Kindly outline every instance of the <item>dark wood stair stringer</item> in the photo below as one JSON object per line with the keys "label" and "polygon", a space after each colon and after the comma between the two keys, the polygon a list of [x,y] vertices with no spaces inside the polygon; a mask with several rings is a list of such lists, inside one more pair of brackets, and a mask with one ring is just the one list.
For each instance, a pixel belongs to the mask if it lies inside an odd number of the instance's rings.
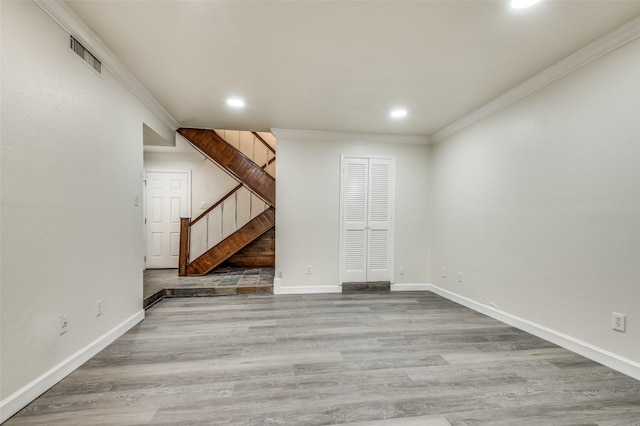
{"label": "dark wood stair stringer", "polygon": [[270,207],[245,225],[200,256],[186,266],[186,275],[205,275],[214,269],[250,243],[271,229],[275,226],[275,209]]}
{"label": "dark wood stair stringer", "polygon": [[237,149],[228,143],[219,135],[214,130],[206,129],[180,128],[178,132],[203,154],[223,168],[230,174],[269,205],[275,208],[275,179],[259,166]]}

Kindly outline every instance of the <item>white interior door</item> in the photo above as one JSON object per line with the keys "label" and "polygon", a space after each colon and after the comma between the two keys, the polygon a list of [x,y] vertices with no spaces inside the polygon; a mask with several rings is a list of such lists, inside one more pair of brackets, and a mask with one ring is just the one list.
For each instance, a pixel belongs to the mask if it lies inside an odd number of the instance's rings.
{"label": "white interior door", "polygon": [[342,209],[342,248],[341,252],[342,282],[362,282],[391,281],[393,265],[393,208],[394,186],[394,160],[390,158],[343,158],[341,187]]}
{"label": "white interior door", "polygon": [[149,269],[160,268],[178,268],[179,248],[180,218],[189,216],[189,172],[146,172],[145,212],[146,236],[146,260],[145,267]]}

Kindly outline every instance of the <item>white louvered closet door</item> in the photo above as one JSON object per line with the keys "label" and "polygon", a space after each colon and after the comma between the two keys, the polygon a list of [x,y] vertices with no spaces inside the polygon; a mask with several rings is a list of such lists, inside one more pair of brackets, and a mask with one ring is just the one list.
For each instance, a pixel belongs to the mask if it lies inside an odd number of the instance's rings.
{"label": "white louvered closet door", "polygon": [[342,195],[343,215],[342,282],[360,282],[391,281],[393,235],[392,230],[393,194],[393,159],[344,158],[343,163]]}
{"label": "white louvered closet door", "polygon": [[343,197],[343,250],[342,255],[343,271],[342,282],[366,282],[367,260],[367,231],[368,213],[367,205],[368,159],[361,159],[349,158],[344,160],[343,167],[342,193]]}

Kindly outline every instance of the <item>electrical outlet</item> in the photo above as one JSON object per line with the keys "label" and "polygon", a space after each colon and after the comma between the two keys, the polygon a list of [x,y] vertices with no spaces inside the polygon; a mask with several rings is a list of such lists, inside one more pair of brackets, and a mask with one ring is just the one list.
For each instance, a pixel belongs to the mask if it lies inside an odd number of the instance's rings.
{"label": "electrical outlet", "polygon": [[277,274],[277,278],[282,279],[283,277],[283,271],[278,271]]}
{"label": "electrical outlet", "polygon": [[98,317],[102,315],[102,300],[97,300],[96,303],[95,312],[95,316]]}
{"label": "electrical outlet", "polygon": [[312,274],[312,265],[307,265],[306,268],[306,274]]}
{"label": "electrical outlet", "polygon": [[615,313],[616,312],[612,313],[612,329],[623,332],[625,331],[626,321],[626,316],[625,314]]}
{"label": "electrical outlet", "polygon": [[405,275],[405,267],[401,267],[400,270],[400,275]]}
{"label": "electrical outlet", "polygon": [[446,267],[443,267],[442,270],[442,278],[446,278],[447,276],[447,272]]}
{"label": "electrical outlet", "polygon": [[64,315],[59,317],[58,322],[58,327],[59,335],[63,335],[64,334],[68,331],[69,321],[67,316]]}
{"label": "electrical outlet", "polygon": [[458,283],[462,284],[463,280],[463,275],[460,271],[458,274]]}

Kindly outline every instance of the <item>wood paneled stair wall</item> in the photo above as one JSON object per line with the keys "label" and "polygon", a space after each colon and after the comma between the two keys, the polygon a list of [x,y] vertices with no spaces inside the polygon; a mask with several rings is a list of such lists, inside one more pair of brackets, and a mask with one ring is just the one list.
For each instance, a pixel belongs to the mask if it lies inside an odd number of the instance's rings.
{"label": "wood paneled stair wall", "polygon": [[[261,167],[245,155],[241,151],[230,144],[214,130],[204,129],[181,128],[177,131],[182,136],[208,159],[219,166],[238,181],[239,185],[195,219],[181,218],[179,265],[179,276],[204,275],[231,259],[239,252],[247,253],[251,244],[255,241],[258,247],[262,244],[257,241],[274,235],[272,231],[275,226],[275,179],[264,170],[275,160],[275,156]],[[191,227],[217,206],[243,186],[266,203],[269,207],[240,228],[193,260],[190,259],[190,249]],[[253,133],[255,137],[265,144],[274,155],[276,151],[270,146],[257,134]],[[260,266],[265,266],[264,256],[259,257]],[[244,259],[245,264],[251,263]]]}

